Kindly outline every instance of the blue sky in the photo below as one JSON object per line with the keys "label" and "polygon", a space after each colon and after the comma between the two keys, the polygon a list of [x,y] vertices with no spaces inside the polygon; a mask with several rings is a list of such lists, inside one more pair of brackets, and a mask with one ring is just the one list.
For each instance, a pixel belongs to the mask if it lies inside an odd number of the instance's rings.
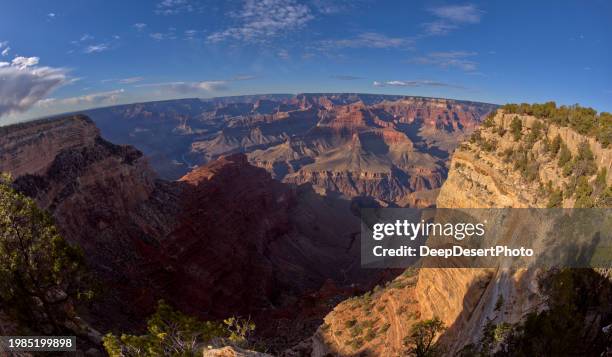
{"label": "blue sky", "polygon": [[224,1],[188,0],[124,1],[73,0],[49,1],[21,0],[3,2],[0,14],[0,124],[73,110],[139,101],[189,97],[209,97],[241,94],[319,92],[365,92],[445,97],[498,103],[556,101],[563,104],[579,103],[603,111],[612,111],[612,2],[604,0],[546,2],[522,1],[427,2],[417,1],[244,0]]}

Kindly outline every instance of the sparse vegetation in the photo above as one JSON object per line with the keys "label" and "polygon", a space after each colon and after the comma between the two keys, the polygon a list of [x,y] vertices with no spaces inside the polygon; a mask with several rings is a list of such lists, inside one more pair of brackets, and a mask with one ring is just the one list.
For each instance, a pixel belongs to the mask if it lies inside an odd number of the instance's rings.
{"label": "sparse vegetation", "polygon": [[515,116],[512,120],[510,125],[510,129],[512,134],[515,141],[519,141],[521,139],[522,135],[522,122],[519,118]]}
{"label": "sparse vegetation", "polygon": [[598,207],[612,207],[612,186],[609,186],[599,194],[595,202],[595,206]]}
{"label": "sparse vegetation", "polygon": [[558,166],[560,167],[564,167],[567,163],[571,161],[572,157],[571,153],[565,143],[561,143],[561,144],[559,152]]}
{"label": "sparse vegetation", "polygon": [[593,207],[595,202],[591,197],[593,190],[591,186],[588,181],[587,177],[584,176],[580,176],[577,181],[575,193],[576,197],[575,206],[577,208],[586,208]]}
{"label": "sparse vegetation", "polygon": [[559,190],[552,190],[549,195],[547,206],[547,208],[554,208],[561,207],[563,203],[563,191]]}
{"label": "sparse vegetation", "polygon": [[364,344],[362,339],[360,338],[355,338],[357,339],[353,339],[348,342],[351,347],[356,350],[362,347],[363,345]]}
{"label": "sparse vegetation", "polygon": [[480,130],[476,130],[472,135],[470,138],[470,142],[477,144],[482,150],[489,152],[496,150],[497,146],[497,142],[493,139],[488,140],[482,137]]}
{"label": "sparse vegetation", "polygon": [[346,328],[350,328],[356,325],[357,324],[357,320],[353,318],[353,319],[348,320],[345,322],[345,326]]}
{"label": "sparse vegetation", "polygon": [[535,143],[541,138],[544,128],[544,126],[542,122],[538,120],[536,120],[532,126],[529,133],[525,139],[526,145],[530,148],[532,148]]}
{"label": "sparse vegetation", "polygon": [[496,111],[492,111],[494,112],[489,113],[485,119],[482,123],[482,126],[485,128],[489,128],[494,126],[495,125],[494,120],[494,116],[495,118]]}
{"label": "sparse vegetation", "polygon": [[555,102],[548,102],[541,104],[529,104],[525,103],[519,104],[507,104],[501,107],[505,113],[532,115],[546,120],[557,125],[565,127],[569,127],[581,134],[593,137],[604,147],[608,147],[612,141],[612,114],[604,112],[598,114],[596,110],[575,105],[569,106],[557,106]]}
{"label": "sparse vegetation", "polygon": [[577,176],[581,176],[585,175],[590,176],[596,173],[597,169],[595,162],[594,155],[590,148],[588,142],[584,141],[578,146],[578,152],[573,164],[573,173]]}
{"label": "sparse vegetation", "polygon": [[412,327],[409,335],[404,340],[404,345],[407,349],[408,355],[418,357],[429,357],[440,356],[443,352],[441,346],[440,346],[434,342],[438,335],[445,330],[444,323],[439,318],[435,317],[435,318],[418,322]]}
{"label": "sparse vegetation", "polygon": [[562,140],[559,134],[557,134],[553,140],[552,140],[550,148],[550,151],[553,156],[556,156],[558,153],[561,147]]}
{"label": "sparse vegetation", "polygon": [[[215,339],[231,337],[222,323],[212,322],[203,322],[176,311],[163,301],[160,301],[156,311],[149,319],[147,325],[147,333],[139,336],[125,334],[118,336],[107,334],[103,341],[105,349],[111,357],[150,356],[191,356],[196,354],[199,345],[203,343],[208,344]],[[243,334],[240,338],[247,338]]]}
{"label": "sparse vegetation", "polygon": [[33,200],[14,190],[11,186],[11,178],[7,175],[0,175],[0,307],[7,313],[15,317],[30,333],[49,334],[61,334],[67,332],[66,323],[78,324],[72,305],[79,300],[91,298],[93,293],[87,289],[86,278],[82,252],[65,241],[59,234],[50,215],[38,207]]}
{"label": "sparse vegetation", "polygon": [[553,271],[544,276],[540,281],[542,291],[546,294],[548,309],[540,312],[532,312],[520,323],[514,326],[503,326],[493,332],[495,338],[503,340],[495,356],[594,356],[605,355],[606,347],[609,343],[608,337],[602,331],[602,327],[610,323],[610,315],[612,311],[609,301],[612,291],[612,285],[607,278],[590,269],[566,269],[559,271]]}
{"label": "sparse vegetation", "polygon": [[370,341],[372,341],[375,337],[376,339],[376,331],[373,329],[371,328],[367,330],[365,334],[364,339],[369,342]]}

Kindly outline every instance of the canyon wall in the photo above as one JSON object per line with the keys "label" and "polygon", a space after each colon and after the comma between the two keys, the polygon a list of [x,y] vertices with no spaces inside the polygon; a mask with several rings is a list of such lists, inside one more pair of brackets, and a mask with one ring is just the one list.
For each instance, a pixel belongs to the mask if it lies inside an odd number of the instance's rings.
{"label": "canyon wall", "polygon": [[[524,269],[499,268],[422,268],[415,272],[410,269],[393,281],[366,294],[341,303],[325,318],[325,322],[307,344],[312,356],[323,356],[329,353],[339,355],[395,355],[405,353],[404,338],[409,336],[411,327],[420,321],[439,317],[447,328],[437,340],[447,355],[455,355],[481,343],[485,328],[516,324],[522,321],[528,313],[540,312],[547,308],[547,297],[540,287],[540,278],[545,271],[536,268]],[[591,204],[602,207],[610,207],[610,176],[601,176],[602,168],[609,169],[612,162],[612,148],[604,148],[592,138],[581,135],[570,129],[553,125],[535,117],[505,114],[500,110],[468,140],[461,144],[453,153],[447,178],[440,190],[436,203],[439,208],[502,208],[549,207],[558,189],[565,192],[556,207],[574,207],[580,193],[572,193],[570,186],[580,180],[579,175],[592,187]],[[558,136],[572,153],[575,170],[569,172],[558,165],[559,154],[545,148]],[[513,136],[511,123],[515,118],[521,122],[520,135]],[[580,157],[579,150],[587,143],[594,157]],[[541,223],[535,220],[519,222],[536,227]],[[592,163],[597,167],[588,171],[581,170]],[[540,130],[533,128],[537,120],[541,123]],[[527,164],[518,163],[517,159],[525,159]]]}

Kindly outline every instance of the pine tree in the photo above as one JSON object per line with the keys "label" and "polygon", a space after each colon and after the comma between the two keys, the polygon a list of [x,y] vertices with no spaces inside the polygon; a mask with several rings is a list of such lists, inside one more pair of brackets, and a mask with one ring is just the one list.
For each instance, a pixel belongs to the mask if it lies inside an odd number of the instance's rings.
{"label": "pine tree", "polygon": [[60,333],[65,330],[65,321],[75,317],[68,307],[77,299],[85,296],[90,297],[90,292],[84,289],[85,271],[81,251],[67,243],[59,234],[50,215],[39,208],[33,200],[14,190],[11,186],[11,178],[6,175],[0,175],[0,306],[17,317],[23,325],[38,333]]}

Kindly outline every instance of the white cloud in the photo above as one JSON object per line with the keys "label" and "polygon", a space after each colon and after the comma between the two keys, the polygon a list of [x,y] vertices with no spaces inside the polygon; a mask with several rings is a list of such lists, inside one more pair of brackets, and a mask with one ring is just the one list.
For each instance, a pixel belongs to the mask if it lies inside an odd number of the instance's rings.
{"label": "white cloud", "polygon": [[56,14],[52,12],[51,12],[47,14],[47,17],[52,19],[53,18],[57,17],[56,16]]}
{"label": "white cloud", "polygon": [[231,82],[250,80],[257,78],[251,75],[238,75],[229,79],[211,80],[188,82],[179,81],[175,82],[150,83],[135,85],[135,87],[146,88],[146,87],[157,88],[163,91],[184,94],[202,92],[213,92],[226,90]]}
{"label": "white cloud", "polygon": [[413,60],[415,63],[434,65],[443,68],[449,68],[451,67],[458,68],[466,72],[472,72],[476,71],[478,67],[478,63],[468,58],[478,55],[476,52],[459,51],[449,51],[447,52],[434,52],[430,53],[424,57],[420,57]]}
{"label": "white cloud", "polygon": [[176,28],[172,27],[170,27],[167,32],[163,33],[159,32],[151,33],[148,36],[157,41],[168,40],[173,40],[177,38],[176,33]]}
{"label": "white cloud", "polygon": [[475,5],[471,4],[465,5],[452,5],[436,7],[429,10],[433,13],[433,14],[442,19],[457,23],[479,23],[482,15],[483,11],[479,10]]}
{"label": "white cloud", "polygon": [[349,9],[352,5],[351,1],[327,0],[313,0],[312,3],[316,10],[323,14],[327,15],[336,14],[344,11]]}
{"label": "white cloud", "polygon": [[184,33],[185,39],[189,40],[193,40],[196,36],[198,32],[197,30],[185,30]]}
{"label": "white cloud", "polygon": [[84,34],[80,37],[79,41],[82,42],[89,41],[94,39],[94,37],[89,34]]}
{"label": "white cloud", "polygon": [[205,91],[210,92],[223,90],[227,89],[227,81],[223,80],[210,80],[212,81],[188,82],[169,82],[159,83],[143,84],[135,86],[137,87],[155,87],[164,90],[172,92],[184,94],[196,92],[201,91]]}
{"label": "white cloud", "polygon": [[88,54],[97,53],[105,51],[109,49],[109,45],[105,43],[101,43],[99,44],[95,44],[87,46],[84,50],[84,52]]}
{"label": "white cloud", "polygon": [[414,40],[409,38],[395,37],[389,37],[383,34],[372,32],[364,32],[353,38],[348,39],[330,40],[325,40],[320,43],[322,47],[327,48],[392,48],[409,47],[414,44]]}
{"label": "white cloud", "polygon": [[9,42],[7,41],[0,41],[0,49],[4,48],[0,53],[2,56],[6,56],[10,53],[8,52],[12,49],[8,46]]}
{"label": "white cloud", "polygon": [[123,84],[132,84],[143,81],[144,79],[145,78],[138,76],[134,76],[136,77],[118,78],[114,78],[101,80],[102,83],[110,83],[108,82]]}
{"label": "white cloud", "polygon": [[285,35],[287,32],[299,29],[314,18],[308,6],[298,3],[294,0],[245,0],[242,9],[237,13],[230,15],[237,21],[237,25],[212,34],[207,37],[208,41],[213,43],[220,42],[227,40],[236,40],[248,42],[265,42],[274,37]]}
{"label": "white cloud", "polygon": [[464,5],[451,5],[435,7],[428,10],[439,19],[435,21],[426,23],[422,25],[426,33],[430,35],[443,35],[448,33],[453,30],[458,28],[462,25],[467,24],[474,24],[479,23],[484,12],[476,6],[472,4],[468,4]]}
{"label": "white cloud", "polygon": [[433,87],[448,87],[460,88],[462,87],[442,82],[427,80],[412,80],[408,81],[404,80],[391,80],[389,81],[374,81],[373,84],[374,87],[386,87],[390,86],[395,87],[424,87],[428,86]]}
{"label": "white cloud", "polygon": [[147,24],[143,23],[136,23],[132,25],[137,31],[143,31],[147,26]]}
{"label": "white cloud", "polygon": [[16,57],[10,65],[8,62],[0,62],[0,117],[7,114],[26,111],[50,93],[55,89],[69,82],[65,69],[46,67],[37,67],[36,65],[39,61],[38,57]]}
{"label": "white cloud", "polygon": [[183,12],[193,12],[195,9],[194,5],[188,0],[163,0],[157,4],[155,12],[156,14],[167,15],[174,15]]}
{"label": "white cloud", "polygon": [[443,35],[448,33],[453,30],[458,28],[458,25],[449,23],[444,21],[436,21],[432,22],[426,23],[422,25],[426,33],[430,35]]}
{"label": "white cloud", "polygon": [[19,69],[23,69],[37,65],[39,62],[39,57],[27,57],[17,56],[19,57],[15,57],[12,61],[12,66],[16,67]]}
{"label": "white cloud", "polygon": [[70,105],[68,106],[87,105],[115,104],[124,91],[122,88],[117,90],[103,92],[93,93],[85,95],[66,98],[59,99],[55,98],[50,98],[39,101],[38,105],[42,107],[48,107],[58,105]]}

